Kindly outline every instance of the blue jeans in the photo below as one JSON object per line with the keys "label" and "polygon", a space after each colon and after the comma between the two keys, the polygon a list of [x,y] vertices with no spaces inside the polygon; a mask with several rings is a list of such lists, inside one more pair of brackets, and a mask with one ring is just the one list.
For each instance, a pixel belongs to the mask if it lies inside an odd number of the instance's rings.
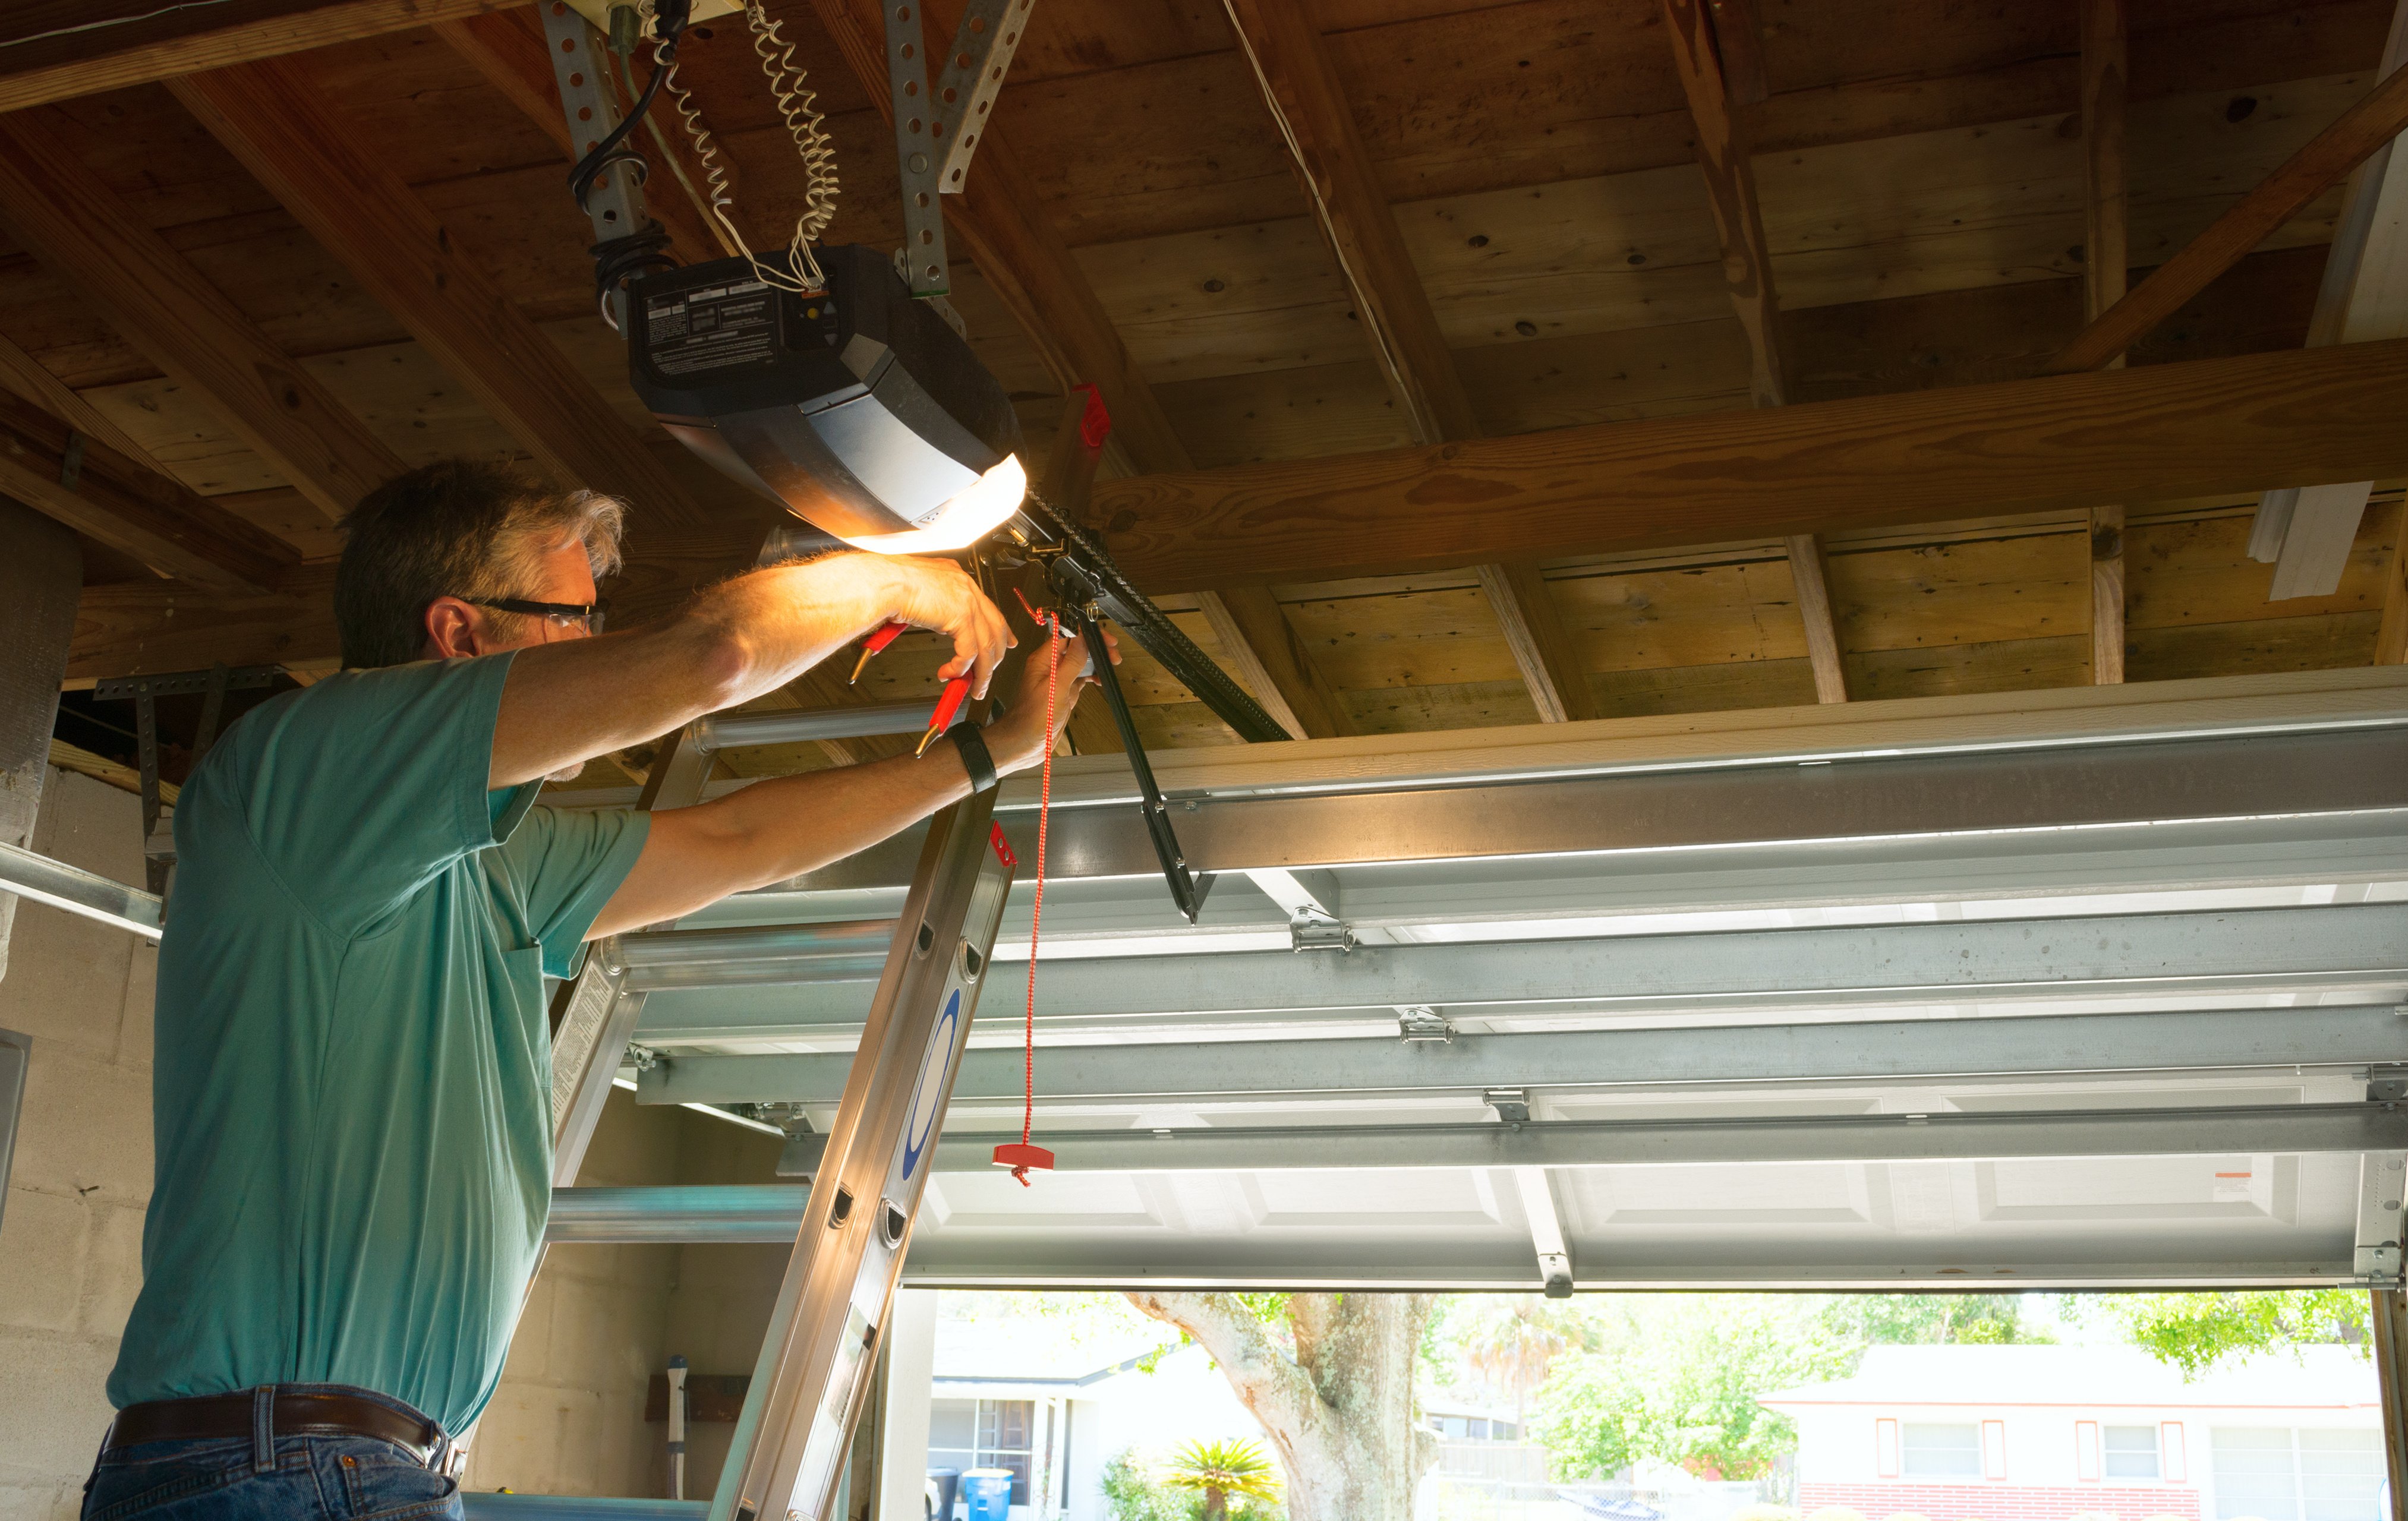
{"label": "blue jeans", "polygon": [[[458,1483],[428,1469],[399,1444],[363,1436],[277,1436],[263,1448],[251,1438],[158,1442],[104,1451],[86,1487],[81,1521],[464,1521]],[[345,1387],[342,1392],[415,1414],[407,1405],[369,1391]]]}

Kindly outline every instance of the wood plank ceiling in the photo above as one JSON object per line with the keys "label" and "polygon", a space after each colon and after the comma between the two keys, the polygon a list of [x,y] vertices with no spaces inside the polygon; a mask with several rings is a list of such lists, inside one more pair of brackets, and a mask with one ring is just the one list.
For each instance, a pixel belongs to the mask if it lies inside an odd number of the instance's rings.
{"label": "wood plank ceiling", "polygon": [[[958,206],[955,301],[980,353],[1018,399],[1039,468],[1074,383],[1095,384],[1116,421],[1092,511],[1140,578],[1298,735],[1388,732],[2360,664],[2402,655],[2399,428],[2408,357],[2386,344],[2300,351],[2344,193],[2329,167],[2303,196],[2249,195],[2308,144],[2389,131],[2379,71],[2393,0],[2044,0],[1990,7],[1830,0],[1041,0]],[[141,8],[61,1],[0,26],[0,481],[86,535],[88,570],[74,678],[272,660],[324,667],[334,514],[379,472],[454,452],[505,455],[560,481],[626,492],[638,524],[618,602],[654,610],[749,558],[766,514],[666,439],[628,392],[617,339],[598,322],[536,11],[523,5],[231,0],[205,37],[59,29]],[[772,0],[837,141],[844,190],[829,240],[891,246],[901,235],[873,0]],[[781,243],[802,178],[738,17],[698,28],[682,68],[735,174],[738,219],[758,247]],[[2258,490],[2372,474],[2378,482],[2337,591],[2278,601],[2247,548]],[[1154,744],[1234,743],[1234,738],[1141,655],[1127,682]],[[937,655],[902,648],[867,679],[882,699],[924,691]],[[2131,289],[2161,319],[2081,333]],[[2123,373],[2046,380],[2122,354]],[[84,450],[81,482],[57,483],[68,447]],[[685,255],[701,218],[671,205]]]}

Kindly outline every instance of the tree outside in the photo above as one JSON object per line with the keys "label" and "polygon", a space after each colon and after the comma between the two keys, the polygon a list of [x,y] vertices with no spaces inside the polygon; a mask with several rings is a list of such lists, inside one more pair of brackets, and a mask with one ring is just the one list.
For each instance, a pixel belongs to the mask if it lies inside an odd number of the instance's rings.
{"label": "tree outside", "polygon": [[[2070,1337],[2133,1343],[2195,1378],[2228,1357],[2314,1344],[2368,1344],[2370,1308],[2364,1292],[2329,1289],[2182,1294],[1942,1295],[1625,1294],[1553,1301],[1527,1295],[1295,1294],[1131,1291],[1126,1302],[1202,1347],[1262,1428],[1271,1454],[1240,1442],[1150,1463],[1125,1453],[1105,1475],[1117,1521],[1412,1521],[1416,1492],[1439,1447],[1418,1405],[1417,1385],[1512,1411],[1523,1439],[1545,1445],[1559,1481],[1629,1480],[1637,1471],[1674,1470],[1706,1481],[1761,1480],[1797,1447],[1794,1427],[1756,1400],[1772,1390],[1849,1375],[1872,1345],[2016,1343]],[[1104,1300],[1102,1296],[991,1296],[1000,1300]]]}

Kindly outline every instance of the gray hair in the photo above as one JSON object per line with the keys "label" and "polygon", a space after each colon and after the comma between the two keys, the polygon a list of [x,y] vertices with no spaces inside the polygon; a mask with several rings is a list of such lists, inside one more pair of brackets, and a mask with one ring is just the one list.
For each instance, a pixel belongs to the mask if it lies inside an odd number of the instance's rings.
{"label": "gray hair", "polygon": [[[592,491],[553,492],[498,462],[453,458],[424,466],[386,482],[362,499],[340,522],[346,542],[336,578],[335,614],[345,667],[372,667],[419,660],[426,639],[423,616],[437,596],[504,598],[526,595],[541,555],[579,541],[597,580],[619,568],[625,507],[619,498]],[[508,639],[522,637],[521,615],[493,611],[496,632]]]}

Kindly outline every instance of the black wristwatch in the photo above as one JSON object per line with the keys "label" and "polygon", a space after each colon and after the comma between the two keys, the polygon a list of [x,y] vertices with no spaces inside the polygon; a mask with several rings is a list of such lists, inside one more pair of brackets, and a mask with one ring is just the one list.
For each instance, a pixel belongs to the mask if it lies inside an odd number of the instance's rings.
{"label": "black wristwatch", "polygon": [[992,790],[998,785],[999,778],[990,752],[984,742],[980,725],[965,720],[956,724],[946,732],[959,753],[972,784],[974,794]]}

